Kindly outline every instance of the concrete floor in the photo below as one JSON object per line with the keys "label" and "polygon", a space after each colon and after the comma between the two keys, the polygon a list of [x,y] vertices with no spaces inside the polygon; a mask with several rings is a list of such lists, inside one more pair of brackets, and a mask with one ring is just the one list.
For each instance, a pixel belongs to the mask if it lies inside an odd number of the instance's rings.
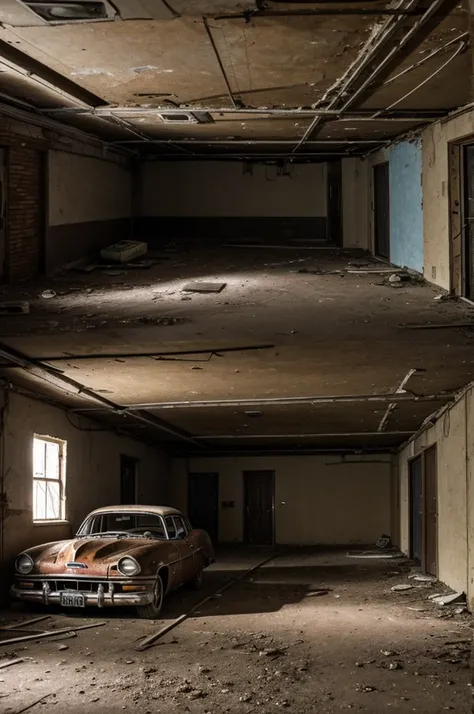
{"label": "concrete floor", "polygon": [[[469,615],[453,615],[428,603],[427,596],[441,586],[426,584],[405,593],[391,592],[392,585],[408,582],[409,564],[402,560],[363,560],[347,558],[344,552],[287,551],[209,603],[147,651],[139,653],[134,648],[137,639],[159,629],[227,581],[268,556],[266,552],[241,550],[223,554],[207,574],[204,590],[199,593],[182,590],[167,597],[161,622],[136,620],[133,612],[87,612],[87,619],[54,612],[50,626],[62,627],[106,620],[105,627],[78,632],[75,638],[1,648],[0,657],[25,657],[25,662],[0,671],[0,712],[14,714],[44,697],[43,701],[32,708],[33,714],[42,710],[76,713],[129,711],[144,714],[166,712],[268,714],[286,709],[290,712],[328,714],[349,710],[379,714],[383,711],[437,713],[448,709],[463,714],[472,711],[469,659],[472,623]],[[16,607],[3,613],[2,624],[32,615]],[[327,594],[318,594],[318,588],[328,588]]]}
{"label": "concrete floor", "polygon": [[[371,271],[388,267],[368,256],[334,251],[306,250],[295,244],[290,250],[181,247],[177,252],[161,253],[164,259],[148,270],[133,270],[117,277],[98,271],[85,275],[70,271],[54,278],[9,288],[4,299],[29,299],[31,314],[0,317],[1,341],[33,358],[57,357],[54,365],[76,380],[122,404],[189,400],[381,393],[395,390],[411,368],[421,369],[409,380],[408,388],[421,395],[460,389],[474,378],[472,349],[473,329],[449,326],[472,321],[472,307],[460,302],[435,300],[440,291],[416,280],[393,286],[388,282],[389,274],[354,274],[346,271],[362,266]],[[150,410],[154,414],[195,435],[333,433],[376,432],[386,409],[386,404],[350,404],[266,407],[264,417],[248,424],[243,409],[206,409]],[[391,415],[385,431],[414,431],[442,402],[400,404]],[[260,344],[274,345],[272,349],[223,353],[220,357],[197,355],[166,361],[134,356],[138,353],[178,350],[217,350],[227,347],[245,347]],[[220,294],[185,293],[182,288],[191,280],[222,281],[228,285]],[[406,436],[384,436],[374,444],[389,446],[402,443]],[[406,329],[406,324],[447,324],[446,329]],[[38,297],[45,287],[57,292],[53,300]],[[6,376],[19,381],[18,370],[9,370]],[[70,404],[78,404],[80,400],[57,394]],[[321,445],[327,448],[340,445],[327,439]],[[74,359],[73,355],[90,355],[90,359]],[[174,324],[163,324],[163,318],[173,318]],[[226,440],[215,443],[227,447]]]}

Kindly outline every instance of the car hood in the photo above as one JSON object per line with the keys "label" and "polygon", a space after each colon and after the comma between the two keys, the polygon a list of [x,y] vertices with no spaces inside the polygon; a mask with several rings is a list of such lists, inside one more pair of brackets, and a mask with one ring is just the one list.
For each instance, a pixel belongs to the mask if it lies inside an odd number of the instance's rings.
{"label": "car hood", "polygon": [[81,564],[87,566],[102,564],[109,566],[116,563],[120,558],[126,555],[134,557],[138,559],[151,551],[158,551],[165,547],[167,542],[143,538],[84,537],[50,543],[32,548],[24,552],[32,558],[37,568],[55,566],[55,570],[59,566],[66,568],[69,563]]}

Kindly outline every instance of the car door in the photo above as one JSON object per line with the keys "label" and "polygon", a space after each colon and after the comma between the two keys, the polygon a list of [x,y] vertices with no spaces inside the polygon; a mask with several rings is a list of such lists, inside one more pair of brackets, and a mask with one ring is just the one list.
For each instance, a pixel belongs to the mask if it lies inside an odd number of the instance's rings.
{"label": "car door", "polygon": [[185,518],[185,522],[188,533],[188,540],[193,553],[193,558],[194,572],[197,573],[199,572],[208,565],[210,553],[207,553],[204,547],[204,533],[200,530],[193,529],[189,521]]}
{"label": "car door", "polygon": [[192,550],[186,537],[187,532],[181,519],[175,516],[166,516],[165,523],[169,538],[177,548],[179,553],[179,565],[177,575],[178,581],[176,585],[182,584],[192,578],[194,573],[193,564]]}

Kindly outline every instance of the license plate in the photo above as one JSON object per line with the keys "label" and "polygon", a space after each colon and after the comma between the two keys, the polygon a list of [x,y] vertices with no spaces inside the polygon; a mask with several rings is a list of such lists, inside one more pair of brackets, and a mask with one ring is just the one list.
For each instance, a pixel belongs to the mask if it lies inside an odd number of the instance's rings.
{"label": "license plate", "polygon": [[85,607],[85,597],[83,594],[71,593],[66,593],[62,592],[60,598],[60,605],[64,607]]}

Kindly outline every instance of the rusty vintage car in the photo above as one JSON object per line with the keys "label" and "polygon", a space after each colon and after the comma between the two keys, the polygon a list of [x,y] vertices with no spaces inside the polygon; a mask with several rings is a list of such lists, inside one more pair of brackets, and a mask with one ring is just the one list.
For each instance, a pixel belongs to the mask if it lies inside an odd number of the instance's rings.
{"label": "rusty vintage car", "polygon": [[197,588],[202,584],[203,570],[215,559],[210,538],[204,531],[193,529],[185,516],[176,509],[156,506],[122,505],[95,510],[87,516],[73,539],[55,542],[33,547],[21,553],[16,560],[15,582],[11,590],[12,597],[18,600],[48,604],[58,604],[63,607],[110,606],[136,606],[139,616],[150,619],[156,618],[160,613],[164,595],[186,583]]}

